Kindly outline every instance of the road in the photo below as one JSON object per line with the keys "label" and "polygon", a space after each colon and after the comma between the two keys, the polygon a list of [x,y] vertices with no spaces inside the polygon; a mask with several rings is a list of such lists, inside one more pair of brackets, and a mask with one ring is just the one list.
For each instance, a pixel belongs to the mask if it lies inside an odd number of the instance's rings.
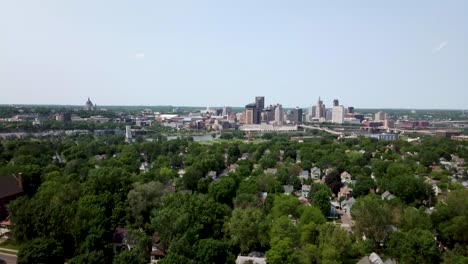
{"label": "road", "polygon": [[16,264],[17,262],[17,257],[14,255],[7,254],[3,253],[0,253],[0,259],[4,260],[8,263],[6,264]]}

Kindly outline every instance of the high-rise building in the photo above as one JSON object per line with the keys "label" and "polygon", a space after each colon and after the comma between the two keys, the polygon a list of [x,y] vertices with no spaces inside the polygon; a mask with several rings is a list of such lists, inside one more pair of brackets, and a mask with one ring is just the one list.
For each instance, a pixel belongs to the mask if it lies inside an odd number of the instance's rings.
{"label": "high-rise building", "polygon": [[334,99],[333,104],[333,106],[339,106],[339,100],[338,99]]}
{"label": "high-rise building", "polygon": [[263,111],[265,107],[264,101],[265,103],[265,97],[263,96],[256,96],[255,99],[255,103],[257,112],[256,114],[257,116],[255,125],[256,124],[260,124],[262,120],[261,116]]}
{"label": "high-rise building", "polygon": [[347,109],[348,113],[349,114],[354,114],[354,107],[351,106],[347,108],[348,110]]}
{"label": "high-rise building", "polygon": [[325,106],[322,101],[319,96],[319,98],[316,106],[315,113],[315,118],[319,119],[323,117],[325,117],[326,111]]}
{"label": "high-rise building", "polygon": [[265,97],[263,96],[258,96],[255,98],[255,102],[256,108],[260,110],[260,113],[265,107],[265,103],[264,105],[265,99]]}
{"label": "high-rise building", "polygon": [[290,120],[292,123],[299,124],[303,122],[303,109],[297,107],[291,111]]}
{"label": "high-rise building", "polygon": [[339,106],[333,106],[332,111],[332,121],[333,123],[342,124],[344,120],[345,110],[343,106]]}
{"label": "high-rise building", "polygon": [[380,111],[376,113],[375,114],[374,121],[384,121],[388,119],[388,117],[387,113]]}
{"label": "high-rise building", "polygon": [[245,106],[245,124],[258,124],[258,116],[257,111],[256,104],[249,104]]}
{"label": "high-rise building", "polygon": [[276,125],[281,125],[283,124],[284,116],[283,109],[281,104],[277,104],[274,109],[275,109],[275,121]]}

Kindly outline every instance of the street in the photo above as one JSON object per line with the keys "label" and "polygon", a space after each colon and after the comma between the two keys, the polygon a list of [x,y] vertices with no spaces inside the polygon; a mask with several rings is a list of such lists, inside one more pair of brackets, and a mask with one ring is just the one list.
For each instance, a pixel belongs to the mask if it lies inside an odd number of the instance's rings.
{"label": "street", "polygon": [[0,253],[0,259],[5,260],[7,264],[14,264],[18,263],[16,261],[17,257],[14,255],[6,254],[4,253]]}

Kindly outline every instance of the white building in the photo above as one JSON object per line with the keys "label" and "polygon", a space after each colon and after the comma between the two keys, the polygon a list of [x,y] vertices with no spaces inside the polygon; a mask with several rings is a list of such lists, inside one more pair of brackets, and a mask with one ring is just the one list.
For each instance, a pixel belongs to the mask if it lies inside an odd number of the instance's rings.
{"label": "white building", "polygon": [[275,121],[276,125],[281,125],[283,124],[284,116],[283,109],[281,104],[277,104],[275,107]]}
{"label": "white building", "polygon": [[132,140],[132,135],[131,126],[126,126],[126,130],[125,137],[126,141],[128,142]]}
{"label": "white building", "polygon": [[332,111],[332,121],[333,123],[342,124],[344,120],[345,110],[343,106],[333,106]]}

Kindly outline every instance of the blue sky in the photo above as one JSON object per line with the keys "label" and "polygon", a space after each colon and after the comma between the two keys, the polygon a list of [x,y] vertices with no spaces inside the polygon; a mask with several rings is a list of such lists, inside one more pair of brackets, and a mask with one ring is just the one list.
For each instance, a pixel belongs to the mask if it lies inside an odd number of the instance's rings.
{"label": "blue sky", "polygon": [[0,2],[0,104],[22,103],[49,104],[83,104],[88,96],[99,105],[224,105],[241,106],[253,101],[256,95],[265,95],[267,104],[281,103],[287,107],[299,106],[305,107],[316,102],[319,95],[328,106],[337,97],[343,105],[361,108],[468,108],[468,1],[395,0],[389,1],[323,1],[229,0],[111,1],[16,0]]}

